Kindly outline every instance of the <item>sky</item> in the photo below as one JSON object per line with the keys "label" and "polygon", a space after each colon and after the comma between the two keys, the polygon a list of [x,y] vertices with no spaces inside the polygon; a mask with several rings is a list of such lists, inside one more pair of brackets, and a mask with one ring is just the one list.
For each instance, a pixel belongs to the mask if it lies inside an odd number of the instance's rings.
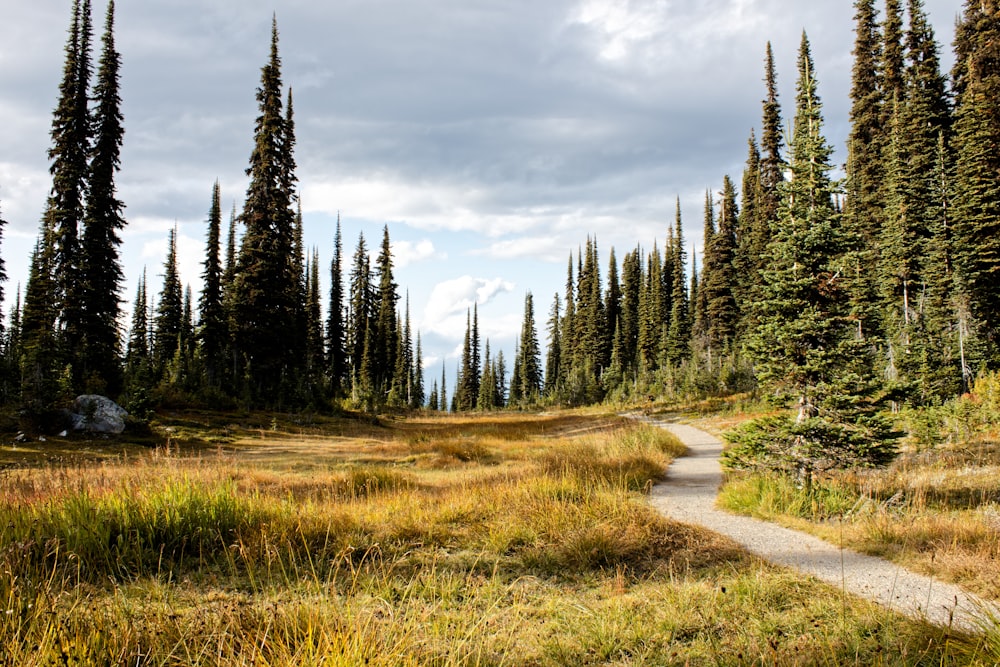
{"label": "sky", "polygon": [[[718,198],[724,174],[739,184],[752,128],[759,134],[766,42],[773,43],[783,117],[792,118],[797,49],[804,29],[812,45],[828,138],[842,164],[847,128],[854,10],[848,0],[344,0],[284,0],[118,0],[115,36],[122,59],[121,88],[126,133],[117,183],[128,223],[121,248],[127,316],[139,276],[146,270],[151,294],[160,290],[169,229],[177,227],[181,277],[198,295],[213,182],[220,181],[224,208],[241,207],[257,109],[254,95],[269,52],[272,16],[278,23],[284,83],[293,89],[298,144],[296,153],[306,244],[328,268],[339,214],[348,261],[361,234],[376,252],[387,224],[393,245],[396,277],[423,343],[425,365],[432,380],[445,364],[452,383],[469,307],[478,306],[481,336],[512,360],[527,291],[532,293],[541,343],[555,292],[563,293],[568,257],[591,237],[597,240],[603,277],[612,246],[619,258],[636,246],[662,246],[680,200],[687,244],[699,252],[705,191]],[[47,153],[71,14],[71,0],[6,1],[0,26],[0,214],[8,222],[0,250],[8,272],[5,311],[27,276],[29,257],[51,182]],[[924,0],[947,68],[951,67],[951,42],[961,0]],[[98,47],[107,0],[94,0],[95,43]]]}

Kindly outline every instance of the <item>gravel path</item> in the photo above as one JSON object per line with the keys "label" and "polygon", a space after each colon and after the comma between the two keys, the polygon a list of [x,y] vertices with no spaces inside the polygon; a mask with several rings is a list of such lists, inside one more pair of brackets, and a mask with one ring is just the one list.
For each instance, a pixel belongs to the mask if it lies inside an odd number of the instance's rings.
{"label": "gravel path", "polygon": [[652,488],[651,504],[664,515],[679,521],[700,525],[730,537],[752,552],[771,562],[794,568],[860,596],[869,598],[888,608],[942,625],[951,625],[966,630],[979,630],[984,610],[990,610],[995,618],[1000,616],[1000,608],[964,591],[959,587],[917,574],[884,560],[850,551],[807,534],[784,528],[768,522],[734,515],[715,509],[717,491],[721,483],[720,455],[723,445],[718,439],[691,426],[669,423],[653,422],[675,434],[689,448],[689,454],[674,461],[668,470],[666,480]]}

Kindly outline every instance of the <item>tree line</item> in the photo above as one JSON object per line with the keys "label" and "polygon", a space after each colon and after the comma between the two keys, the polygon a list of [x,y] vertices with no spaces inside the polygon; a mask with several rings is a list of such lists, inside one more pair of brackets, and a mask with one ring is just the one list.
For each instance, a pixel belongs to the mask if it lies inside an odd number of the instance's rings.
{"label": "tree line", "polygon": [[884,458],[894,436],[878,416],[886,406],[934,404],[968,390],[978,371],[996,367],[1000,342],[1000,96],[1000,12],[995,1],[968,0],[955,30],[955,67],[948,77],[940,70],[939,49],[921,0],[885,0],[882,15],[873,0],[857,0],[846,178],[835,180],[809,41],[803,32],[796,68],[796,95],[789,121],[783,116],[772,49],[766,45],[761,125],[748,139],[746,165],[739,183],[727,176],[705,195],[701,265],[683,237],[680,201],[663,245],[609,253],[604,276],[596,237],[569,256],[565,289],[550,300],[544,359],[530,291],[512,362],[480,338],[478,309],[470,310],[461,355],[449,387],[446,368],[425,392],[420,334],[413,331],[394,279],[388,227],[374,260],[362,235],[351,258],[345,258],[338,221],[328,295],[320,295],[318,254],[302,248],[302,218],[296,190],[293,93],[283,90],[276,24],[257,96],[259,109],[243,210],[232,212],[225,243],[218,183],[209,208],[202,292],[196,302],[177,277],[175,232],[171,237],[162,290],[153,296],[140,279],[128,336],[119,337],[121,204],[113,188],[123,134],[113,33],[114,2],[110,3],[95,84],[90,90],[90,0],[75,0],[50,154],[53,184],[33,257],[24,304],[16,303],[5,335],[2,398],[39,414],[75,391],[102,391],[136,404],[180,400],[274,408],[323,407],[341,401],[370,411],[390,407],[465,411],[760,391],[799,405],[794,419],[767,424],[770,441],[794,442],[800,451],[832,451],[845,443],[875,442],[865,461]]}

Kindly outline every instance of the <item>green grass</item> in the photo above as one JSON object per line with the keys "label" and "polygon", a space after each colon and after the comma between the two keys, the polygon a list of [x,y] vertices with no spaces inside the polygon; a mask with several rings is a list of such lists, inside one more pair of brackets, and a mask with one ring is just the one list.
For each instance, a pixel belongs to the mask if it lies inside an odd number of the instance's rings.
{"label": "green grass", "polygon": [[[191,426],[205,416],[189,416],[184,436],[142,458],[8,471],[0,485],[0,664],[21,665],[377,665],[990,664],[991,650],[975,640],[903,618],[752,558],[722,537],[657,516],[643,494],[682,447],[665,431],[611,417],[580,414],[430,418],[385,424],[282,422],[276,431],[219,425]],[[212,450],[202,444],[229,428],[226,446]]]}

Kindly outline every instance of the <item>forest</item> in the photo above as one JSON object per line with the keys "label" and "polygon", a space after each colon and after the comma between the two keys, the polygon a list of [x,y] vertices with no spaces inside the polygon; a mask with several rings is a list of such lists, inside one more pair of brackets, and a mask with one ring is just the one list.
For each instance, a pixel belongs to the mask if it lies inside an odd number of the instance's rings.
{"label": "forest", "polygon": [[[318,411],[486,411],[750,394],[796,410],[738,433],[734,465],[775,457],[788,465],[788,443],[811,443],[795,464],[802,472],[822,458],[832,465],[884,462],[898,436],[886,417],[903,409],[940,405],[973,391],[976,379],[991,375],[1000,359],[1000,114],[997,104],[1000,15],[994,2],[967,2],[954,36],[954,70],[942,73],[937,42],[920,0],[886,1],[882,18],[873,0],[856,1],[848,156],[843,179],[835,178],[809,39],[803,31],[797,62],[795,98],[786,113],[778,99],[774,56],[766,45],[761,127],[748,138],[745,171],[705,190],[703,255],[689,257],[679,202],[662,247],[609,250],[605,265],[594,237],[568,258],[565,292],[553,295],[545,322],[536,321],[536,300],[527,293],[521,332],[510,358],[481,339],[477,309],[469,313],[457,378],[424,367],[420,338],[395,280],[388,225],[376,250],[362,235],[348,258],[338,223],[329,267],[303,248],[295,159],[296,136],[292,94],[283,87],[277,21],[256,95],[258,110],[244,202],[224,227],[219,184],[210,185],[201,294],[181,288],[173,233],[161,285],[137,284],[131,315],[122,311],[121,233],[126,224],[115,184],[124,136],[113,3],[109,4],[95,69],[90,1],[74,0],[49,154],[52,186],[41,220],[22,303],[20,292],[3,331],[0,400],[18,415],[19,428],[35,432],[56,428],[58,411],[81,392],[115,397],[140,421],[165,406]],[[329,272],[330,293],[320,294],[320,272]]]}
{"label": "forest", "polygon": [[[19,288],[0,335],[0,663],[15,665],[661,665],[1000,665],[1000,250],[1000,1],[966,0],[954,37],[954,68],[943,73],[938,44],[920,0],[856,0],[847,164],[833,165],[810,41],[803,31],[796,64],[794,101],[781,105],[773,49],[765,43],[760,125],[737,150],[743,173],[706,184],[700,254],[686,234],[679,197],[662,242],[604,251],[585,229],[567,259],[565,288],[539,302],[529,290],[514,350],[491,347],[478,305],[469,308],[456,372],[425,363],[422,333],[412,325],[408,292],[397,281],[389,227],[346,248],[338,220],[329,266],[304,247],[293,95],[284,85],[276,19],[260,81],[246,196],[225,218],[220,182],[207,183],[202,288],[197,295],[180,282],[176,226],[159,282],[125,286],[121,259],[126,214],[116,186],[125,134],[113,0],[96,45],[90,0],[74,0],[48,155],[51,180],[22,298]],[[129,411],[125,434],[65,433],[68,411],[80,394],[108,395]],[[707,512],[751,528],[734,532],[673,510],[704,490]],[[885,600],[853,578],[871,566],[862,553],[894,572]],[[823,552],[839,564],[825,580],[805,567]],[[931,577],[915,599],[903,579]],[[976,608],[961,608],[959,595],[944,590],[977,596]]]}

